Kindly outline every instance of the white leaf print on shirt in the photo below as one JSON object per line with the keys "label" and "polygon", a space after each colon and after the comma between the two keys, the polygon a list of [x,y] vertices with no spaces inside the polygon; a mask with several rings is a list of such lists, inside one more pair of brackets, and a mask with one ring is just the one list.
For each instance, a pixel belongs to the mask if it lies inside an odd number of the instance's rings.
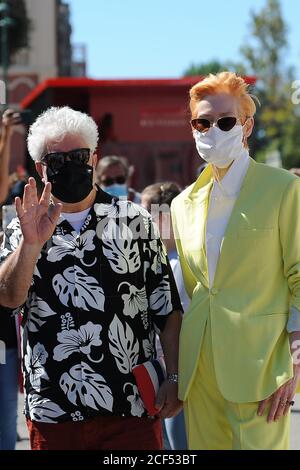
{"label": "white leaf print on shirt", "polygon": [[149,244],[151,250],[155,253],[151,267],[152,271],[156,274],[161,274],[162,272],[162,264],[166,265],[167,263],[167,255],[166,250],[163,244],[159,244],[156,240],[152,240]]}
{"label": "white leaf print on shirt", "polygon": [[132,232],[127,225],[121,222],[121,228],[112,220],[110,220],[103,229],[102,237],[103,245],[103,254],[108,260],[113,271],[119,274],[134,273],[140,268],[141,263],[138,244],[133,238]]}
{"label": "white leaf print on shirt", "polygon": [[161,314],[162,315],[170,313],[173,309],[172,305],[171,296],[170,285],[168,281],[168,275],[163,277],[163,279],[158,287],[154,290],[150,296],[149,304],[151,309],[157,314]]}
{"label": "white leaf print on shirt", "polygon": [[80,267],[76,266],[74,267],[70,267],[64,270],[63,274],[58,274],[54,277],[52,282],[55,293],[59,296],[59,300],[66,306],[75,306],[84,310],[88,311],[91,307],[98,310],[104,311],[104,304],[105,298],[103,290],[98,284],[95,278],[87,275]]}
{"label": "white leaf print on shirt", "polygon": [[123,374],[127,374],[131,372],[133,367],[137,364],[139,351],[139,343],[137,339],[135,340],[133,332],[129,325],[125,322],[125,328],[116,315],[110,325],[108,334],[110,343],[109,348],[111,353],[114,357],[118,368]]}
{"label": "white leaf print on shirt", "polygon": [[141,417],[145,411],[143,402],[138,392],[138,389],[136,385],[130,383],[126,383],[123,388],[123,390],[126,394],[126,388],[131,387],[132,395],[127,395],[127,399],[131,404],[131,415]]}
{"label": "white leaf print on shirt", "polygon": [[45,347],[41,343],[37,343],[32,350],[28,343],[24,360],[25,367],[25,371],[29,376],[30,384],[36,391],[40,392],[41,388],[41,379],[45,380],[49,380],[48,375],[44,367],[48,357],[48,353],[46,352]]}
{"label": "white leaf print on shirt", "polygon": [[17,218],[17,221],[13,226],[9,225],[9,228],[11,228],[14,230],[10,237],[9,238],[9,243],[12,251],[15,251],[19,244],[21,240],[22,236],[22,232],[21,232],[18,220]]}
{"label": "white leaf print on shirt", "polygon": [[47,257],[47,261],[53,262],[60,261],[64,256],[68,255],[72,255],[79,259],[83,259],[84,257],[85,251],[92,251],[96,248],[93,242],[96,232],[93,230],[88,230],[79,236],[75,230],[70,234],[61,235],[56,235],[52,238],[54,246],[49,249]]}
{"label": "white leaf print on shirt", "polygon": [[28,318],[26,323],[29,331],[33,332],[37,332],[46,322],[46,318],[50,316],[56,315],[56,313],[51,309],[47,303],[37,296],[33,295],[33,296],[27,304],[28,310]]}
{"label": "white leaf print on shirt", "polygon": [[150,330],[152,331],[149,334],[149,338],[143,340],[143,347],[145,356],[147,359],[151,357],[153,357],[152,356],[154,352],[154,344],[153,346],[154,338],[154,330]]}
{"label": "white leaf print on shirt", "polygon": [[91,321],[86,324],[81,326],[78,331],[74,329],[68,330],[64,330],[57,334],[57,339],[60,344],[54,348],[53,359],[57,361],[61,361],[69,357],[74,352],[78,353],[82,353],[88,355],[91,353],[91,346],[99,346],[103,343],[100,339],[100,333],[102,329],[101,325],[93,324]]}
{"label": "white leaf print on shirt", "polygon": [[82,405],[98,410],[102,408],[112,411],[113,403],[113,398],[111,390],[107,385],[104,378],[99,374],[95,373],[86,363],[82,362],[79,364],[74,366],[67,372],[63,373],[60,379],[60,387],[67,396],[68,400],[75,405],[82,403]]}
{"label": "white leaf print on shirt", "polygon": [[94,210],[97,216],[100,217],[107,217],[113,219],[117,218],[118,216],[118,209],[116,205],[116,204],[111,203],[111,204],[100,203],[96,203],[95,205],[94,203]]}
{"label": "white leaf print on shirt", "polygon": [[44,398],[37,394],[28,394],[28,403],[29,409],[30,419],[34,421],[48,423],[57,423],[56,417],[57,418],[65,414],[67,414],[60,408],[61,407],[47,398]]}
{"label": "white leaf print on shirt", "polygon": [[147,310],[148,306],[147,296],[145,288],[139,289],[134,286],[126,282],[124,282],[119,285],[118,292],[122,286],[126,285],[129,291],[130,292],[120,295],[124,302],[124,307],[123,311],[124,315],[129,316],[133,318],[140,312]]}
{"label": "white leaf print on shirt", "polygon": [[114,219],[127,217],[131,219],[139,215],[143,215],[149,218],[149,213],[144,209],[136,204],[127,201],[120,200],[116,200],[115,202],[110,204],[98,203],[94,204],[94,208],[96,215],[102,217],[106,217]]}
{"label": "white leaf print on shirt", "polygon": [[41,258],[42,257],[41,254],[42,253],[40,253],[34,268],[33,277],[35,276],[41,278],[41,275],[37,266],[38,262]]}

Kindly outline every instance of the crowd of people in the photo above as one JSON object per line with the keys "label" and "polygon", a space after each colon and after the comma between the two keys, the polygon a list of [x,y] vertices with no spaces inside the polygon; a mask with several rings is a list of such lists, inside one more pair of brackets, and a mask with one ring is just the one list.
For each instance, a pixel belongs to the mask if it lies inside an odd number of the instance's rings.
{"label": "crowd of people", "polygon": [[[91,116],[67,107],[52,107],[42,113],[30,127],[27,140],[28,151],[45,188],[40,195],[35,179],[20,170],[9,178],[8,167],[12,129],[20,123],[18,113],[8,110],[3,114],[0,147],[0,200],[3,205],[3,239],[0,254],[0,344],[5,345],[6,361],[0,365],[0,449],[15,449],[19,364],[21,359],[25,405],[24,411],[32,450],[116,450],[289,449],[290,415],[300,378],[300,243],[300,180],[295,169],[290,172],[257,163],[249,155],[248,141],[253,128],[256,105],[243,79],[230,71],[206,77],[190,89],[191,132],[201,160],[197,180],[185,189],[174,182],[157,182],[137,192],[130,183],[134,169],[123,155],[97,158],[98,128]],[[154,386],[154,412],[150,412],[147,402]],[[142,383],[136,379],[138,366],[142,366]]]}

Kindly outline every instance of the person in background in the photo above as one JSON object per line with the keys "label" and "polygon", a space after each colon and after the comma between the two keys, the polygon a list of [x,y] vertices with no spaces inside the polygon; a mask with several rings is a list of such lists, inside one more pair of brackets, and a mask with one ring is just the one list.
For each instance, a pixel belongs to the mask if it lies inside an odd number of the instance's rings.
{"label": "person in background", "polygon": [[[170,210],[171,203],[174,198],[180,194],[181,189],[177,183],[171,182],[157,183],[148,186],[141,192],[141,205],[151,213],[154,221],[158,226],[162,240],[166,248],[171,267],[173,272],[177,287],[182,306],[185,312],[188,308],[190,301],[185,288],[180,263],[177,252],[172,226]],[[182,410],[176,417],[165,419],[163,423],[164,427],[164,432],[165,448],[173,450],[183,450],[187,449],[187,441],[185,429],[184,415]],[[160,351],[159,344],[156,350]]]}
{"label": "person in background", "polygon": [[300,168],[291,168],[289,171],[299,177],[300,177]]}
{"label": "person in background", "polygon": [[[160,450],[162,446],[161,418],[170,417],[180,412],[181,404],[177,398],[178,342],[182,311],[172,271],[165,257],[162,243],[148,213],[135,203],[114,198],[95,185],[96,148],[98,139],[97,125],[90,116],[67,107],[52,107],[39,116],[29,129],[28,150],[45,185],[42,195],[38,198],[35,179],[30,177],[22,199],[16,198],[17,219],[13,220],[7,228],[0,254],[0,304],[7,310],[2,316],[23,307],[23,363],[26,418],[32,450]],[[134,366],[141,364],[155,357],[155,329],[159,330],[167,366],[167,376],[160,386],[157,397],[157,417],[150,419],[141,400],[132,370]]]}
{"label": "person in background", "polygon": [[125,157],[113,156],[105,156],[99,160],[96,170],[97,182],[104,191],[113,196],[125,198],[140,205],[141,199],[140,193],[129,187],[130,181],[134,171],[133,167],[129,165],[128,161]]}
{"label": "person in background", "polygon": [[14,204],[15,198],[18,197],[22,197],[26,183],[28,182],[28,174],[24,167],[22,165],[18,165],[16,169],[13,173],[9,175],[9,189],[8,196],[5,202],[5,204],[9,205],[10,204]]}
{"label": "person in background", "polygon": [[[5,314],[0,307],[0,374],[0,450],[14,450],[17,436],[17,407],[18,385],[18,374],[19,368],[17,322],[16,317]],[[19,114],[8,108],[3,114],[0,142],[0,205],[6,200],[9,189],[9,175],[10,145],[13,131],[15,126],[21,123]]]}
{"label": "person in background", "polygon": [[20,362],[18,352],[18,331],[17,316],[8,315],[6,311],[0,306],[0,450],[14,450],[17,437],[17,412],[18,384]]}
{"label": "person in background", "polygon": [[9,186],[9,170],[10,150],[10,146],[12,134],[15,126],[21,123],[20,114],[16,112],[11,109],[7,109],[3,114],[2,119],[2,123],[0,141],[0,205],[6,200],[8,194]]}
{"label": "person in background", "polygon": [[172,221],[186,288],[192,300],[183,322],[180,337],[179,382],[179,398],[183,400],[189,445],[189,449],[208,450],[286,450],[290,444],[290,413],[300,376],[300,365],[297,353],[300,335],[300,180],[290,172],[255,162],[249,155],[248,140],[253,128],[256,105],[243,78],[231,72],[223,72],[215,75],[211,74],[190,89],[191,128],[198,153],[209,164],[197,180],[172,201]]}

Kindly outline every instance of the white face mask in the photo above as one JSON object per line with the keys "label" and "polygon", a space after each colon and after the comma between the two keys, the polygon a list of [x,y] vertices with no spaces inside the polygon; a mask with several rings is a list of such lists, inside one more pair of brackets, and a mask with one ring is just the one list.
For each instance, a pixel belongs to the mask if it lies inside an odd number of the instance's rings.
{"label": "white face mask", "polygon": [[214,165],[219,168],[226,168],[244,152],[245,148],[243,144],[243,125],[237,124],[229,131],[223,131],[214,125],[205,133],[194,130],[193,132],[193,136],[195,140],[197,150],[199,154],[205,161]]}

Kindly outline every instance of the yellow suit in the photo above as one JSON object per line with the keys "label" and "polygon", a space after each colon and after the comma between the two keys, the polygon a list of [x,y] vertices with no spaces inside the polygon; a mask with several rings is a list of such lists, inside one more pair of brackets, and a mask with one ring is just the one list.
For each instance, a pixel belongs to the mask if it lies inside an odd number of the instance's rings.
{"label": "yellow suit", "polygon": [[180,341],[179,376],[179,397],[186,401],[197,370],[202,341],[208,317],[210,317],[213,358],[218,388],[225,399],[237,403],[257,402],[267,397],[294,375],[286,326],[291,304],[300,310],[300,179],[288,172],[257,163],[251,159],[241,190],[231,215],[222,244],[213,286],[210,290],[205,249],[205,225],[209,195],[212,184],[212,170],[210,164],[195,182],[174,199],[172,206],[172,220],[186,288],[192,300],[190,306],[183,319]]}

